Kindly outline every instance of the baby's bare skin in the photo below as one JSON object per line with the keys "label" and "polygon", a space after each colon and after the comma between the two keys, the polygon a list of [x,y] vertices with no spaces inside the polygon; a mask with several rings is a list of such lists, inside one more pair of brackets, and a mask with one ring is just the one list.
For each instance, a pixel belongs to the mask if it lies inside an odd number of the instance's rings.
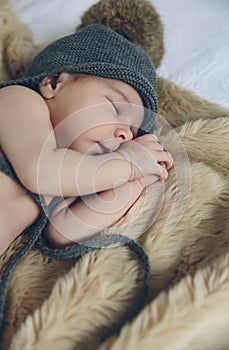
{"label": "baby's bare skin", "polygon": [[[70,209],[57,207],[52,214],[52,220],[48,228],[48,233],[52,242],[58,246],[63,245],[63,240],[67,243],[84,239],[93,234],[91,228],[104,228],[110,226],[119,220],[137,199],[145,187],[144,183],[139,182],[142,176],[154,176],[163,180],[167,178],[169,169],[172,165],[171,157],[152,135],[147,135],[132,141],[137,135],[138,129],[143,119],[143,113],[138,109],[133,108],[134,105],[142,106],[141,98],[133,88],[126,84],[117,80],[86,76],[76,77],[68,73],[61,73],[55,87],[48,79],[40,87],[41,95],[22,87],[10,87],[0,90],[1,109],[0,114],[0,143],[2,154],[7,157],[25,188],[33,192],[41,194],[50,201],[53,196],[74,197],[75,201],[79,196],[109,191],[101,197],[111,194],[118,179],[130,182],[131,193],[130,198],[120,210],[110,214],[93,216],[83,203],[75,202]],[[36,219],[39,213],[39,209],[33,199],[26,190],[15,183],[5,175],[1,173],[0,181],[5,185],[0,187],[0,205],[4,210],[0,211],[0,224],[2,228],[0,234],[0,255],[15,238]],[[73,213],[75,217],[82,215],[88,218],[94,217],[94,222],[85,223],[84,229],[76,227],[72,229],[72,224],[67,221],[62,225],[61,218],[69,217],[69,213]],[[83,111],[81,117],[73,119],[73,124],[66,125],[60,134],[52,131],[76,111]],[[99,144],[103,145],[104,153],[92,152]],[[109,148],[107,140],[115,141],[115,149]],[[75,130],[81,131],[69,146],[69,140],[73,140]],[[114,101],[120,103],[118,114],[114,105]],[[79,231],[86,234],[77,238],[75,233]],[[98,106],[91,110],[90,105]],[[85,122],[88,117],[88,123],[85,129]],[[142,150],[138,156],[138,149]],[[9,215],[11,220],[9,227]],[[141,169],[143,157],[144,161]]]}
{"label": "baby's bare skin", "polygon": [[[85,241],[85,237],[88,239],[102,233],[103,230],[110,227],[120,220],[133,205],[137,200],[146,186],[145,178],[139,180],[131,181],[120,186],[114,190],[108,190],[95,195],[88,196],[82,200],[70,202],[68,200],[64,203],[61,202],[53,211],[47,228],[49,234],[49,238],[58,248],[71,244],[79,243]],[[158,177],[151,177],[148,182],[148,184],[158,181]],[[74,230],[77,225],[79,231]],[[101,201],[99,209],[98,201]]]}
{"label": "baby's bare skin", "polygon": [[[0,172],[0,238],[0,256],[8,247],[14,239],[18,237],[21,233],[35,221],[39,215],[40,209],[38,205],[28,191],[21,186],[2,172]],[[1,151],[0,156],[2,156]]]}
{"label": "baby's bare skin", "polygon": [[[87,205],[82,201],[78,201],[71,199],[59,203],[54,209],[51,215],[49,223],[47,227],[47,231],[50,241],[56,246],[60,248],[67,245],[79,243],[92,237],[101,232],[104,228],[108,228],[114,224],[129,210],[139,197],[145,187],[144,179],[141,181],[137,180],[128,183],[129,198],[125,206],[121,206],[120,210],[108,215],[96,213],[88,207],[90,199],[86,201]],[[19,235],[37,219],[40,212],[39,206],[28,191],[6,175],[0,171],[0,232],[1,236],[0,257],[15,238]],[[115,190],[107,190],[99,195],[101,200],[106,201],[110,201],[116,195]],[[75,230],[76,219],[82,220],[82,223],[78,221],[78,229]],[[124,191],[124,185],[119,187],[122,192]],[[87,224],[87,230],[85,233],[85,221]],[[84,230],[80,232],[80,223]],[[71,201],[75,203],[70,205]]]}

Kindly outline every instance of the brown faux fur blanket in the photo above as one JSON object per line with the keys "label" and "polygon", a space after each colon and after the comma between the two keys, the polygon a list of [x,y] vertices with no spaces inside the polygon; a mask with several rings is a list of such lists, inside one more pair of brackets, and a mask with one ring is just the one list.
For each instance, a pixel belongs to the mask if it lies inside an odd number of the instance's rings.
{"label": "brown faux fur blanket", "polygon": [[[58,261],[45,256],[35,247],[16,268],[9,282],[4,327],[0,349],[47,350],[85,349],[114,350],[188,349],[197,350],[229,350],[229,215],[229,111],[217,105],[205,100],[165,79],[158,77],[159,114],[157,130],[160,138],[174,156],[175,165],[163,189],[158,183],[149,186],[125,217],[114,227],[104,233],[120,233],[130,236],[138,242],[148,254],[152,271],[150,287],[144,308],[132,321],[124,325],[120,333],[102,342],[101,338],[116,326],[135,305],[142,279],[142,267],[135,255],[125,246],[104,249],[93,252],[76,261]],[[137,17],[147,13],[145,30],[151,31],[151,45],[144,42],[144,47],[150,50],[157,67],[163,54],[162,31],[160,19],[153,6],[144,0],[103,0],[88,10],[82,20],[82,26],[95,19],[99,21],[106,18],[106,23],[123,32],[128,31],[130,39],[134,41],[132,28],[128,25],[128,18],[133,19],[133,8],[137,7]],[[1,41],[0,45],[1,55],[1,80],[20,75],[32,56],[40,47],[34,47],[29,29],[19,21],[14,10],[7,2],[2,2],[0,6]],[[0,274],[4,272],[6,266],[28,238],[24,234],[15,241],[1,259]],[[118,23],[114,12],[125,7],[126,24]],[[154,24],[149,29],[150,17]],[[14,52],[13,60],[9,52]]]}

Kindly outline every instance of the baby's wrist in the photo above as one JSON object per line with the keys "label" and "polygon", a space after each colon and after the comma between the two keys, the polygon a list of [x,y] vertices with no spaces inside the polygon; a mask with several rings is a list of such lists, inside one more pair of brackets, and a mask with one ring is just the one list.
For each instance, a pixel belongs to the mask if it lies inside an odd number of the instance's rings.
{"label": "baby's wrist", "polygon": [[132,162],[125,156],[129,156],[128,155],[124,153],[124,155],[123,156],[123,152],[121,152],[117,151],[119,152],[114,152],[122,162],[122,164],[124,164],[126,171],[127,176],[125,176],[125,180],[130,181],[132,181],[133,177],[133,169]]}
{"label": "baby's wrist", "polygon": [[120,174],[123,178],[123,180],[130,181],[131,181],[132,177],[132,165],[131,161],[126,158],[121,154],[118,152],[112,152],[112,156],[111,153],[109,154],[111,157],[113,159],[121,162],[120,166],[120,168],[121,166],[123,171],[120,171]]}
{"label": "baby's wrist", "polygon": [[131,161],[123,157],[122,160],[126,163],[124,163],[125,165],[127,176],[126,180],[128,181],[132,181],[132,180],[134,176],[133,167],[133,165]]}

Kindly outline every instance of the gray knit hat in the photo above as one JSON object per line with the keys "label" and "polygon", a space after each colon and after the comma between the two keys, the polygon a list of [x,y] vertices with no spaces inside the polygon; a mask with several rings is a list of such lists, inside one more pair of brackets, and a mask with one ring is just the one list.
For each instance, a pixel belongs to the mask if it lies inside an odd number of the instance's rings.
{"label": "gray knit hat", "polygon": [[0,84],[0,88],[11,85],[22,85],[38,91],[38,85],[45,76],[65,72],[81,73],[95,75],[102,77],[119,79],[133,86],[138,92],[142,98],[146,112],[141,128],[142,132],[152,133],[154,126],[154,122],[158,107],[156,87],[156,75],[154,66],[152,60],[145,51],[138,47],[110,28],[99,24],[93,24],[85,27],[73,34],[61,38],[52,43],[39,53],[28,67],[24,76],[22,79],[10,81]]}

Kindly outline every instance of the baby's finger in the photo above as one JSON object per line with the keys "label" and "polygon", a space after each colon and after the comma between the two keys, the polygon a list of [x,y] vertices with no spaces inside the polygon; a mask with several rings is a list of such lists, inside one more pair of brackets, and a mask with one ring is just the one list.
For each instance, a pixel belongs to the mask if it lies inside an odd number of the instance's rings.
{"label": "baby's finger", "polygon": [[164,151],[164,149],[163,145],[159,144],[161,143],[155,142],[152,144],[151,145],[152,152],[159,151]]}
{"label": "baby's finger", "polygon": [[165,165],[165,166],[167,170],[171,168],[173,165],[173,159],[170,153],[166,151],[162,151],[158,156],[158,159],[157,160],[160,165]]}
{"label": "baby's finger", "polygon": [[159,168],[159,173],[160,173],[159,175],[161,180],[166,180],[168,177],[168,172],[166,168],[167,167],[165,167],[162,165],[158,164]]}
{"label": "baby's finger", "polygon": [[149,141],[158,142],[158,137],[154,134],[146,134],[142,136],[141,136],[134,141],[138,141],[136,142],[140,141],[144,141],[143,140],[148,142]]}
{"label": "baby's finger", "polygon": [[168,159],[166,163],[166,167],[167,169],[171,169],[173,165],[173,160],[172,156],[168,151],[167,154]]}

